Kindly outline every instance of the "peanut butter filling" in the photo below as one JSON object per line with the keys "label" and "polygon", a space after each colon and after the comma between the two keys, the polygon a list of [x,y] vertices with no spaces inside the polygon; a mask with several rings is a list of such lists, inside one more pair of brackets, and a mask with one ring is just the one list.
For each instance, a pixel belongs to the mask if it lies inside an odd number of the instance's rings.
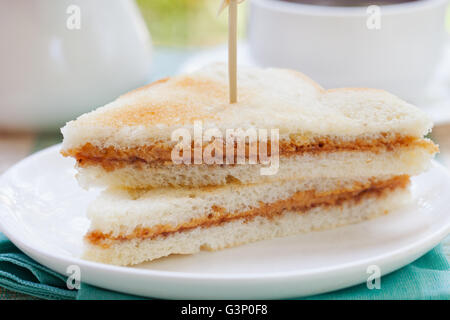
{"label": "peanut butter filling", "polygon": [[381,181],[373,181],[367,184],[361,184],[355,185],[350,188],[330,191],[326,192],[318,192],[314,190],[296,192],[292,197],[271,203],[265,203],[261,202],[260,206],[246,211],[234,212],[228,212],[223,208],[213,206],[210,214],[197,218],[193,218],[187,222],[176,225],[162,224],[151,227],[136,227],[133,232],[128,234],[121,234],[117,236],[97,230],[90,231],[85,237],[92,244],[106,248],[110,246],[112,241],[124,241],[134,239],[154,239],[162,237],[166,237],[178,232],[182,232],[194,229],[199,227],[206,228],[241,219],[245,223],[259,216],[269,219],[273,219],[288,211],[293,211],[301,213],[318,206],[324,207],[333,206],[339,206],[345,203],[351,202],[356,204],[362,200],[371,197],[381,197],[393,190],[399,188],[405,188],[409,183],[409,176],[404,175]]}
{"label": "peanut butter filling", "polygon": [[[296,155],[326,153],[343,151],[352,152],[370,152],[379,153],[385,151],[392,151],[400,147],[421,147],[426,149],[431,153],[437,152],[439,148],[430,141],[407,136],[382,134],[380,138],[374,139],[367,139],[359,138],[347,141],[333,139],[325,137],[320,137],[306,141],[302,141],[301,137],[294,136],[289,140],[282,140],[279,144],[279,155],[286,157]],[[129,165],[149,164],[156,165],[172,164],[171,155],[173,146],[163,143],[159,143],[127,149],[118,149],[112,146],[105,148],[100,148],[89,143],[87,143],[81,147],[62,152],[63,156],[71,156],[75,158],[79,166],[84,167],[92,165],[101,165],[105,170],[109,171]],[[256,149],[246,143],[245,148],[245,156],[247,161],[250,157],[254,150],[259,150],[259,142]],[[223,155],[223,163],[226,163],[227,152],[225,146],[222,153]],[[269,141],[267,147],[267,156],[270,157],[271,146]],[[236,164],[237,144],[234,144],[234,154]],[[202,146],[204,150],[208,144]],[[258,161],[258,154],[255,155]],[[194,149],[192,145],[192,154]]]}

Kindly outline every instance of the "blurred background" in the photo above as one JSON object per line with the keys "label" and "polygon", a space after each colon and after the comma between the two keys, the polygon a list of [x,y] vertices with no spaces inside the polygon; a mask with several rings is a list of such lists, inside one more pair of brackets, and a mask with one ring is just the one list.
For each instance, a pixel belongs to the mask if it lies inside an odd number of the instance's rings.
{"label": "blurred background", "polygon": [[[227,42],[227,13],[217,14],[221,1],[211,0],[137,0],[137,4],[145,21],[147,27],[152,35],[155,46],[160,46],[176,48],[193,48],[214,46]],[[239,25],[238,36],[241,38],[245,36],[248,3],[244,2],[239,7]]]}

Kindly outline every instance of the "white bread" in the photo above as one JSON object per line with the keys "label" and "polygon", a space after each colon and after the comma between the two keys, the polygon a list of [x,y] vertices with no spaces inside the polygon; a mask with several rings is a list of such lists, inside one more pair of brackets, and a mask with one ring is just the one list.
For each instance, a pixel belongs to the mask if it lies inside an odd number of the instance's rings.
{"label": "white bread", "polygon": [[305,232],[329,229],[349,224],[355,223],[387,213],[402,205],[409,200],[409,189],[397,189],[381,198],[369,197],[357,203],[345,203],[340,206],[316,207],[304,213],[287,212],[270,220],[260,217],[247,222],[240,220],[229,222],[218,226],[206,228],[196,228],[192,230],[173,234],[162,238],[142,240],[137,239],[121,241],[117,241],[108,248],[92,245],[86,241],[86,250],[82,258],[105,263],[119,265],[132,265],[174,254],[193,254],[203,249],[208,250],[217,250],[261,240],[266,240],[278,237],[290,236]]}
{"label": "white bread", "polygon": [[228,104],[227,66],[223,64],[214,64],[196,72],[159,81],[126,94],[109,104],[66,124],[62,131],[64,137],[62,151],[78,148],[88,143],[101,148],[112,146],[118,149],[125,149],[160,142],[170,142],[173,130],[182,127],[192,130],[194,120],[201,120],[204,128],[214,127],[222,131],[239,128],[279,129],[281,140],[288,139],[291,134],[298,134],[308,138],[318,136],[347,139],[351,137],[376,137],[381,133],[392,133],[419,138],[428,133],[433,125],[424,112],[387,92],[373,89],[357,89],[351,88],[326,90],[302,74],[294,71],[279,69],[263,69],[244,67],[239,67],[238,78],[238,104]]}
{"label": "white bread", "polygon": [[134,166],[128,166],[108,172],[99,165],[78,168],[77,179],[82,187],[87,188],[94,186],[99,186],[139,188],[169,186],[199,186],[224,184],[228,182],[239,182],[245,184],[270,182],[282,180],[330,178],[346,178],[353,177],[360,179],[371,177],[408,174],[406,175],[416,175],[426,170],[434,153],[422,148],[399,148],[391,152],[374,153],[370,152],[343,152],[287,157],[280,157],[279,169],[275,175],[260,175],[260,168],[268,166],[259,164],[251,164],[227,166],[192,165],[188,166],[180,165],[168,165],[154,166],[150,165]]}
{"label": "white bread", "polygon": [[160,188],[147,190],[131,189],[109,189],[102,192],[100,196],[89,205],[87,215],[91,222],[90,230],[96,230],[114,236],[132,233],[135,228],[149,228],[159,225],[167,225],[176,226],[214,213],[213,207],[219,207],[228,212],[241,212],[260,207],[261,203],[268,204],[291,198],[298,191],[313,191],[317,194],[328,194],[332,192],[348,192],[370,187],[377,182],[382,182],[394,177],[381,176],[376,178],[316,179],[283,181],[250,185],[229,184],[218,187],[190,188]]}

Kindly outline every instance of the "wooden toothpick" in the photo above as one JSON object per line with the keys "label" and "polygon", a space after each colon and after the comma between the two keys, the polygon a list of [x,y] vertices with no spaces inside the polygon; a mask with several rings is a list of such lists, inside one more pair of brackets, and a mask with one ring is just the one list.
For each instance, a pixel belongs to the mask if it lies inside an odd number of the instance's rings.
{"label": "wooden toothpick", "polygon": [[219,10],[219,13],[228,6],[229,15],[228,20],[228,62],[229,84],[229,99],[230,103],[237,103],[237,4],[244,0],[223,0],[223,1]]}
{"label": "wooden toothpick", "polygon": [[237,0],[230,0],[229,11],[229,28],[228,51],[228,61],[229,83],[229,95],[230,103],[237,103]]}

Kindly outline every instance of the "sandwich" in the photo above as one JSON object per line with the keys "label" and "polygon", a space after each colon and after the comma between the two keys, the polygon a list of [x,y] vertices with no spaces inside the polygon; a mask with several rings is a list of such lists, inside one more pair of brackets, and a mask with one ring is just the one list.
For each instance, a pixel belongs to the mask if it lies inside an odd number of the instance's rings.
{"label": "sandwich", "polygon": [[214,64],[193,73],[160,80],[126,94],[109,104],[68,123],[62,130],[64,137],[61,153],[76,159],[77,179],[83,187],[99,186],[106,188],[89,207],[87,214],[92,223],[85,237],[85,259],[120,265],[132,265],[174,254],[191,254],[203,250],[217,250],[247,243],[316,230],[324,230],[361,221],[388,213],[408,201],[410,177],[426,170],[439,147],[424,136],[431,131],[432,123],[421,110],[382,90],[349,88],[325,90],[301,73],[280,69],[240,68],[238,77],[239,97],[236,104],[228,104],[227,69],[224,64]]}

